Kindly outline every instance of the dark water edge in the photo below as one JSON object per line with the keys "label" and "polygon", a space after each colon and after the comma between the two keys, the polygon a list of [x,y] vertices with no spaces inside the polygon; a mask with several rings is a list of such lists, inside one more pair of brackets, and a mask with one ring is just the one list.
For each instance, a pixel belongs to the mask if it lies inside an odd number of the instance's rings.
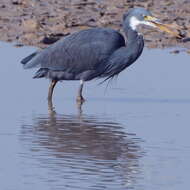
{"label": "dark water edge", "polygon": [[49,112],[46,100],[48,80],[32,80],[33,70],[23,70],[19,62],[23,57],[35,50],[31,47],[16,48],[6,43],[0,43],[1,66],[0,75],[1,86],[0,103],[0,148],[1,152],[0,161],[0,186],[2,190],[23,190],[27,189],[55,190],[66,189],[70,190],[81,189],[95,190],[112,189],[133,189],[137,190],[142,189],[169,190],[188,189],[189,184],[190,154],[189,125],[190,89],[188,83],[190,79],[189,71],[190,67],[188,54],[182,53],[176,55],[168,53],[172,50],[150,50],[146,49],[141,57],[137,62],[124,72],[106,88],[106,84],[102,85],[97,85],[99,81],[93,81],[86,84],[84,94],[87,100],[80,110],[76,107],[75,100],[78,82],[63,82],[56,86],[54,101],[55,112]]}

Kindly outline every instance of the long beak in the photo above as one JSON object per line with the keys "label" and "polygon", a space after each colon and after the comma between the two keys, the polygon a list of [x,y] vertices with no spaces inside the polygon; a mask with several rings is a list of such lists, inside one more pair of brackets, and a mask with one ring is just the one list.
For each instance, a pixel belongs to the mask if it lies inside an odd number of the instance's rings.
{"label": "long beak", "polygon": [[166,32],[174,36],[175,37],[182,39],[183,37],[180,33],[180,28],[177,26],[175,26],[171,24],[164,24],[159,21],[156,17],[150,16],[146,16],[144,19],[149,22],[153,24],[154,26],[158,28],[162,31]]}

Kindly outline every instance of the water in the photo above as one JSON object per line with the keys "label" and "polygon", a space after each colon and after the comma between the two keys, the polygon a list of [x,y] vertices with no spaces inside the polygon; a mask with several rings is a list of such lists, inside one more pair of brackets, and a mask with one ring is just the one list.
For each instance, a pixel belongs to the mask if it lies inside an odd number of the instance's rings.
{"label": "water", "polygon": [[15,48],[10,44],[0,43],[1,66],[0,75],[1,90],[0,97],[0,148],[1,152],[0,161],[0,190],[30,190],[34,189],[49,190],[73,190],[77,189],[90,190],[101,190],[108,189],[131,190],[148,189],[161,190],[165,189],[170,190],[188,189],[189,185],[190,157],[190,148],[189,127],[190,119],[189,115],[190,107],[190,90],[189,85],[190,77],[189,73],[190,67],[188,54],[183,53],[176,55],[168,53],[170,50],[145,50],[140,59],[122,74],[106,88],[106,84],[97,86],[98,81],[88,82],[85,87],[84,92],[87,101],[80,110],[75,103],[75,98],[78,86],[78,82],[63,82],[56,86],[54,100],[55,112],[49,112],[46,99],[48,84],[48,80],[32,80],[33,70],[23,70],[19,62],[22,58],[35,50],[31,47]]}

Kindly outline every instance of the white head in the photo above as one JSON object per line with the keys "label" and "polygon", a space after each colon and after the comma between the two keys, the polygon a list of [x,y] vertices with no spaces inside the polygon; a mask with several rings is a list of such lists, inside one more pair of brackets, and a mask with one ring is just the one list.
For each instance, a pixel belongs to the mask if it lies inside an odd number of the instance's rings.
{"label": "white head", "polygon": [[152,15],[149,11],[143,8],[132,8],[134,9],[130,9],[126,14],[124,14],[123,20],[124,18],[124,23],[128,25],[132,30],[136,30],[138,25],[142,25],[140,24],[147,25],[152,27],[156,27],[157,26],[153,23],[157,21],[158,20],[154,17]]}
{"label": "white head", "polygon": [[179,27],[177,26],[175,27],[169,24],[164,24],[160,22],[159,21],[158,19],[153,16],[152,15],[149,11],[143,8],[132,8],[134,9],[129,9],[129,11],[128,12],[124,14],[123,18],[124,22],[124,29],[126,32],[130,29],[133,29],[131,30],[135,31],[137,30],[137,26],[142,24],[143,25],[147,25],[153,27],[159,28],[162,31],[169,33],[174,36],[181,39],[183,37],[180,33]]}
{"label": "white head", "polygon": [[142,24],[143,25],[147,25],[153,27],[157,27],[152,23],[144,20],[142,21],[138,20],[138,18],[134,16],[132,16],[129,21],[129,24],[132,29],[135,30],[137,29],[137,26]]}

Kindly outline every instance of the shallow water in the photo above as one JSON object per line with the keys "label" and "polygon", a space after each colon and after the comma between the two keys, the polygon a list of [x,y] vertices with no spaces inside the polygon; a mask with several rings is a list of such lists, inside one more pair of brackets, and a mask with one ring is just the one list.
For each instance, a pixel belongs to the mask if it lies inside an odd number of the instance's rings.
{"label": "shallow water", "polygon": [[49,190],[74,189],[101,190],[148,189],[161,190],[165,189],[170,190],[188,189],[189,185],[190,157],[190,131],[189,127],[190,121],[189,113],[190,107],[190,89],[189,84],[190,58],[188,54],[183,53],[175,55],[169,54],[170,50],[145,50],[140,59],[133,65],[108,85],[98,85],[99,81],[94,81],[87,83],[84,92],[87,101],[80,110],[75,103],[78,82],[63,82],[58,85],[55,90],[54,102],[55,112],[48,111],[46,98],[48,85],[48,80],[32,80],[33,70],[23,70],[19,62],[22,58],[36,49],[29,47],[15,48],[10,44],[0,43],[1,66],[0,75],[1,86],[0,103],[0,148],[1,152],[0,161],[0,190],[30,190],[34,189]]}

